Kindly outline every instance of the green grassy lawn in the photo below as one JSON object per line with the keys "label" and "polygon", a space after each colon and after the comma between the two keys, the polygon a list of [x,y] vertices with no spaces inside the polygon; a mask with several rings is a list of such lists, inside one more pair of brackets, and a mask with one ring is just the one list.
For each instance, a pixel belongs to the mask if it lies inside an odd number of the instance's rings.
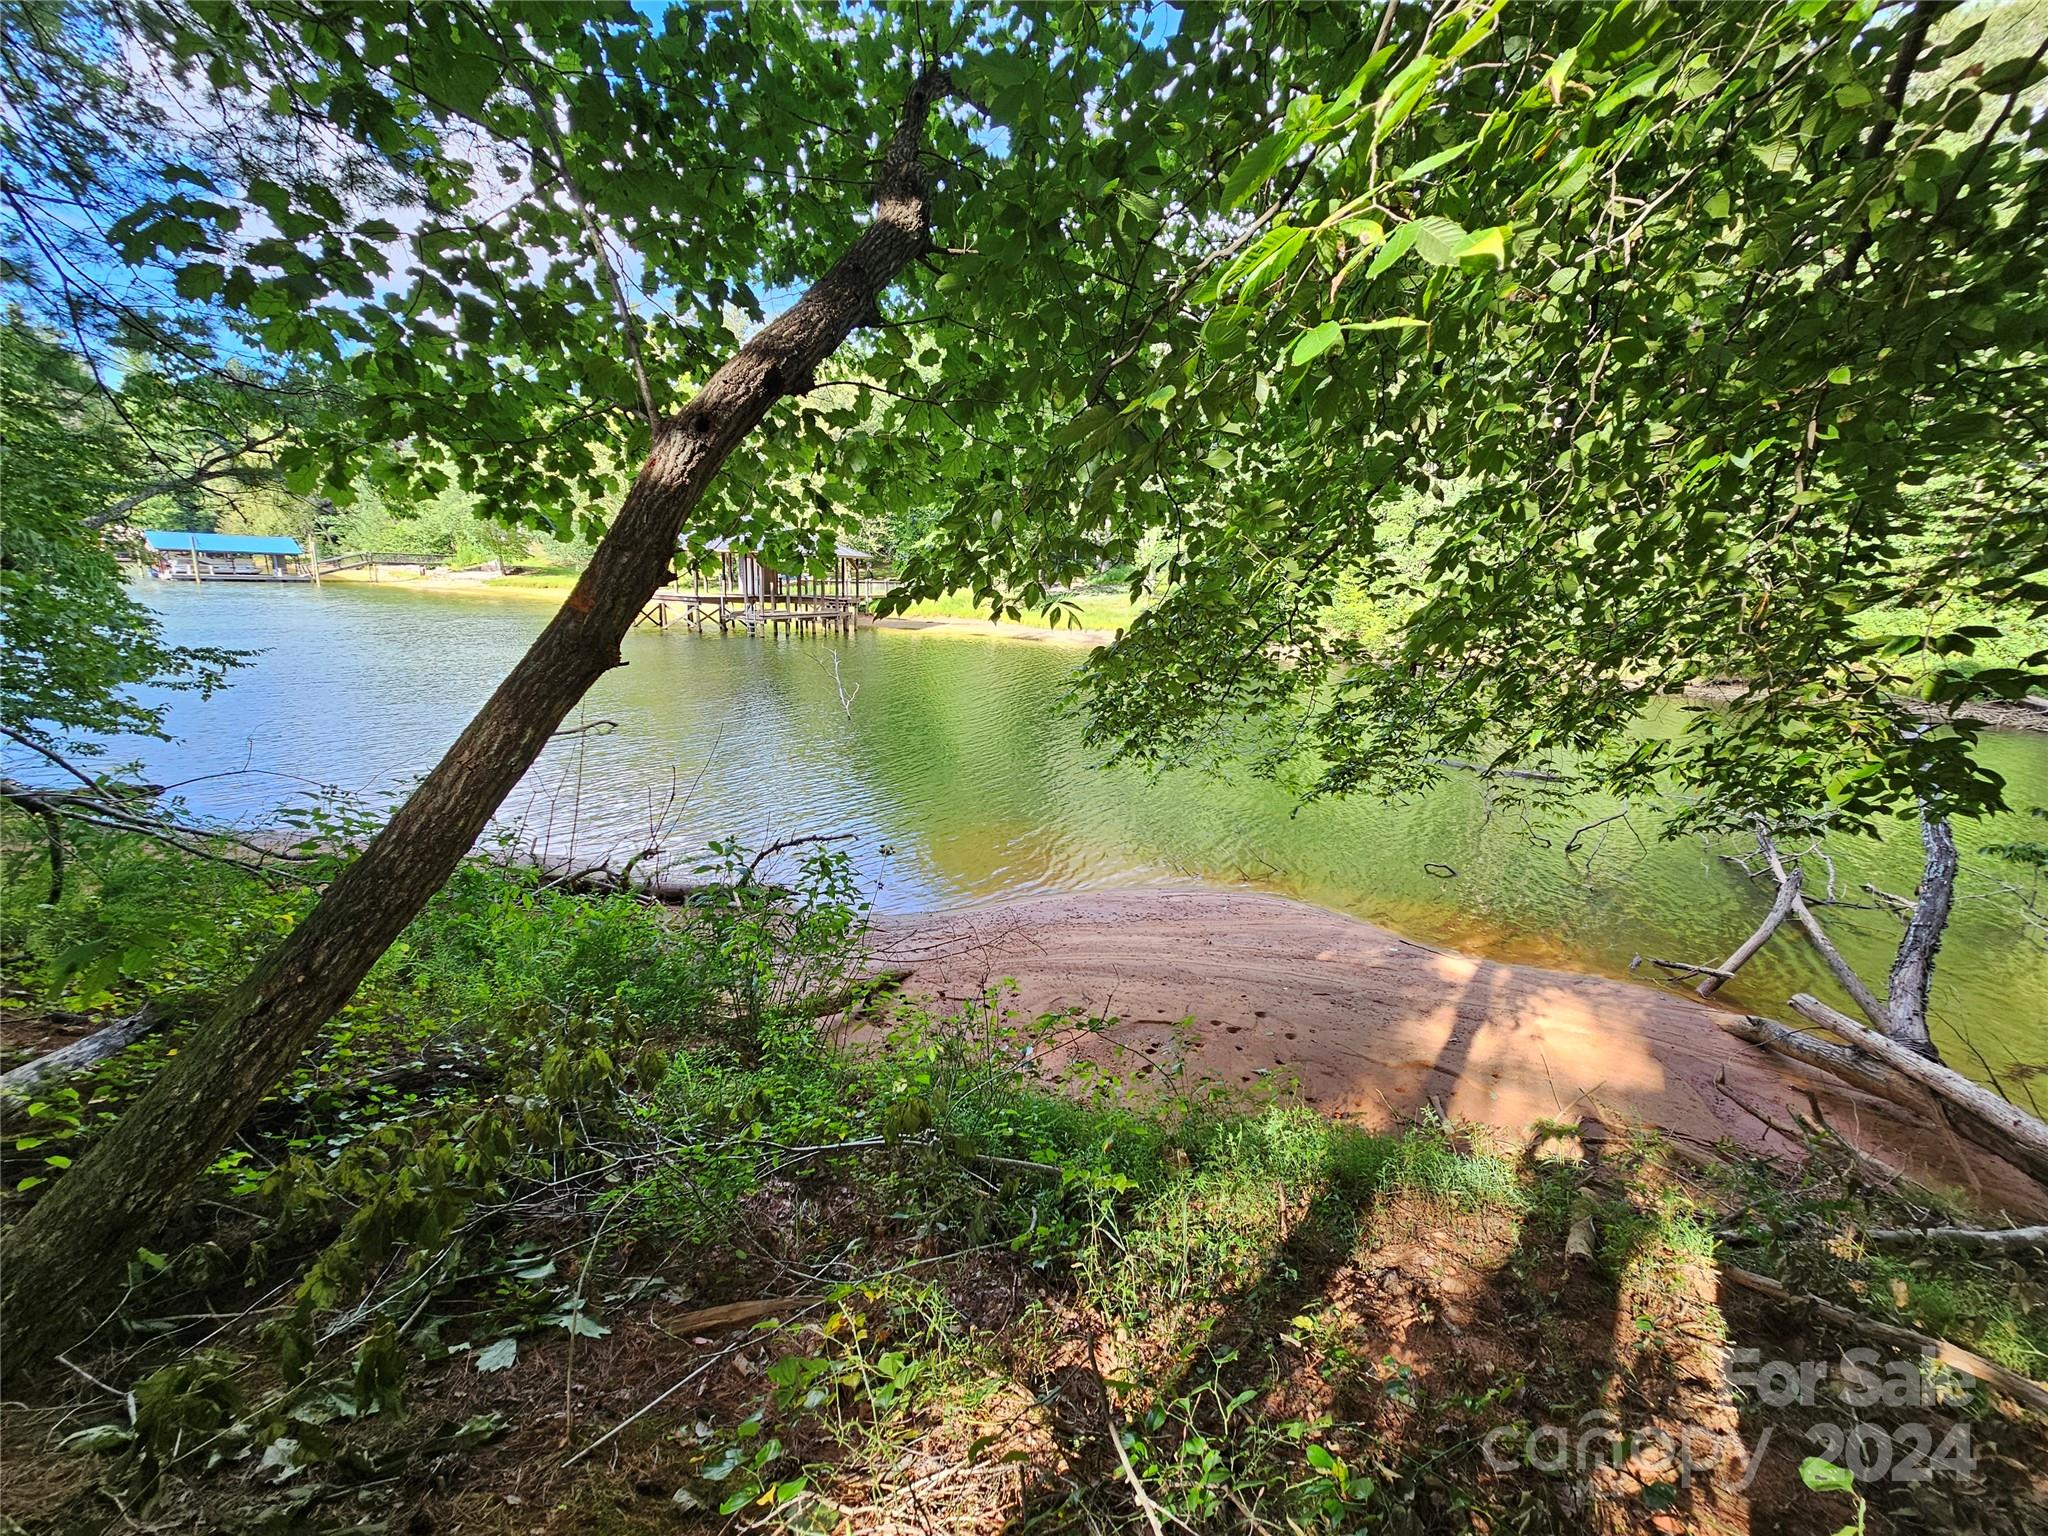
{"label": "green grassy lawn", "polygon": [[568,566],[546,566],[515,574],[492,578],[483,584],[489,587],[553,590],[570,590],[581,575],[581,568]]}
{"label": "green grassy lawn", "polygon": [[[1020,627],[1044,629],[1075,627],[1099,630],[1113,630],[1127,627],[1144,606],[1143,600],[1133,602],[1122,588],[1085,589],[1069,594],[1070,602],[1055,613],[1031,612],[1012,622]],[[987,608],[976,603],[971,594],[963,591],[911,604],[900,617],[909,618],[988,619]]]}

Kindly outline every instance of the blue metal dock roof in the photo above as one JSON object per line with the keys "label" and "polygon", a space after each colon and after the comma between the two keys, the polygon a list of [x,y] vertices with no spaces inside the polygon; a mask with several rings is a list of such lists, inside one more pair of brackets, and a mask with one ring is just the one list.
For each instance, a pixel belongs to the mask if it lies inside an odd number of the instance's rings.
{"label": "blue metal dock roof", "polygon": [[148,549],[159,552],[198,552],[204,554],[254,554],[280,556],[299,556],[303,553],[298,542],[291,537],[206,533],[189,533],[177,531],[145,531],[143,537]]}

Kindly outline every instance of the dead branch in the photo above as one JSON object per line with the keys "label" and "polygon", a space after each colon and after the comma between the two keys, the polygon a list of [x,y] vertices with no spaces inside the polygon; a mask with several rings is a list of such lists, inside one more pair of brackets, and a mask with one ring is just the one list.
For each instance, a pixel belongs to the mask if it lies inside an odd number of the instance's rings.
{"label": "dead branch", "polygon": [[1090,1363],[1102,1394],[1102,1405],[1108,1436],[1114,1449],[1124,1478],[1133,1495],[1135,1503],[1152,1536],[1164,1536],[1159,1507],[1150,1495],[1133,1467],[1122,1439],[1122,1433],[1106,1379],[1102,1372],[1095,1339],[1091,1336],[1089,1342]]}
{"label": "dead branch", "polygon": [[[1799,893],[1794,892],[1789,910],[1843,988],[1876,1027],[1889,1031],[1891,1024],[1887,1010],[1837,950]],[[1755,824],[1756,837],[1773,875],[1781,887],[1791,879],[1764,823],[1759,819]]]}
{"label": "dead branch", "polygon": [[146,1005],[138,1012],[0,1075],[0,1098],[28,1099],[125,1049],[167,1023],[165,1015]]}
{"label": "dead branch", "polygon": [[1735,971],[1731,968],[1720,968],[1650,957],[1648,963],[1661,969],[1685,975],[1696,975],[1709,978],[1715,986],[1733,977]]}
{"label": "dead branch", "polygon": [[1767,915],[1752,934],[1740,944],[1718,968],[1707,971],[1696,989],[1698,997],[1709,997],[1763,947],[1801,898],[1803,875],[1796,867],[1788,872],[1776,865],[1779,880],[1777,894]]}
{"label": "dead branch", "polygon": [[1981,1144],[2048,1184],[2048,1124],[1957,1072],[1880,1033],[1870,1030],[1811,996],[1800,993],[1790,1000],[1794,1010],[1840,1036],[1853,1050],[1921,1086],[1959,1115],[1959,1127]]}
{"label": "dead branch", "polygon": [[1580,826],[1571,834],[1562,851],[1568,856],[1577,851],[1584,836],[1590,832],[1619,820],[1625,820],[1629,813],[1629,806],[1623,805],[1620,809],[1609,815],[1588,822]]}
{"label": "dead branch", "polygon": [[1887,1248],[1929,1245],[2001,1253],[2037,1248],[2048,1249],[2048,1224],[2027,1227],[1996,1229],[1950,1227],[1870,1229],[1860,1234],[1866,1246]]}
{"label": "dead branch", "polygon": [[1953,1370],[1977,1380],[2038,1411],[2048,1411],[2048,1388],[1955,1344],[1918,1331],[1872,1319],[1813,1296],[1794,1293],[1775,1280],[1723,1263],[1719,1271],[1727,1281],[1786,1306],[1803,1309],[1824,1321],[1927,1355]]}
{"label": "dead branch", "polygon": [[1514,768],[1450,758],[1433,758],[1432,762],[1438,766],[1471,772],[1484,778],[1501,778],[1544,783],[1570,783],[1569,775],[1546,771]]}

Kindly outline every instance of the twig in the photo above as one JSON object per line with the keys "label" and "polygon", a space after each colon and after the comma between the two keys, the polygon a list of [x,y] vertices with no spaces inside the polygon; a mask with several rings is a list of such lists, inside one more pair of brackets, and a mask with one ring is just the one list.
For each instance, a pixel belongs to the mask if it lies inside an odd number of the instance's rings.
{"label": "twig", "polygon": [[1153,1536],[1165,1536],[1159,1517],[1159,1507],[1146,1490],[1135,1470],[1126,1451],[1107,1382],[1102,1373],[1095,1338],[1091,1335],[1089,1341],[1090,1360],[1103,1395],[1103,1407],[1109,1435],[1124,1477],[1131,1490],[1138,1509]]}

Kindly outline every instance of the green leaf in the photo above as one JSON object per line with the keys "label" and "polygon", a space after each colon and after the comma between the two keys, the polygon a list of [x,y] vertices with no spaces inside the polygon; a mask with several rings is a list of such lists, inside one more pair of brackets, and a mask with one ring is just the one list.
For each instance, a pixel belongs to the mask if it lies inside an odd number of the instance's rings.
{"label": "green leaf", "polygon": [[1245,305],[1228,305],[1214,311],[1202,322],[1201,341],[1204,351],[1219,360],[1226,360],[1241,353],[1246,343],[1249,321],[1256,311]]}
{"label": "green leaf", "polygon": [[1457,251],[1457,258],[1460,264],[1486,264],[1498,267],[1507,265],[1506,241],[1512,236],[1512,228],[1506,224],[1472,233]]}
{"label": "green leaf", "polygon": [[1854,1479],[1849,1471],[1821,1457],[1809,1456],[1802,1461],[1799,1468],[1800,1477],[1807,1488],[1817,1492],[1845,1492],[1853,1490]]}
{"label": "green leaf", "polygon": [[174,275],[174,288],[180,297],[197,301],[209,300],[221,292],[225,279],[225,270],[219,263],[201,262],[182,266]]}
{"label": "green leaf", "polygon": [[1479,140],[1476,136],[1444,150],[1440,151],[1396,172],[1392,180],[1397,183],[1419,179],[1456,162],[1464,156]]}
{"label": "green leaf", "polygon": [[1297,133],[1283,128],[1254,146],[1238,164],[1224,186],[1223,201],[1227,208],[1238,208],[1275,175],[1284,161],[1303,142]]}
{"label": "green leaf", "polygon": [[1290,352],[1289,360],[1293,366],[1302,367],[1340,344],[1343,338],[1344,328],[1338,321],[1325,321],[1310,329],[1297,339]]}
{"label": "green leaf", "polygon": [[491,1343],[475,1355],[473,1362],[474,1368],[480,1373],[492,1373],[508,1369],[516,1363],[518,1355],[518,1342],[515,1336],[506,1336]]}
{"label": "green leaf", "polygon": [[1365,280],[1369,282],[1387,270],[1416,243],[1418,232],[1414,223],[1407,223],[1396,228],[1369,265],[1365,274]]}
{"label": "green leaf", "polygon": [[1415,220],[1407,227],[1414,230],[1413,240],[1416,251],[1425,261],[1435,266],[1447,266],[1457,262],[1470,237],[1465,229],[1453,220],[1442,216],[1432,215]]}
{"label": "green leaf", "polygon": [[1247,293],[1263,289],[1285,274],[1303,248],[1310,231],[1299,227],[1288,227],[1272,231],[1245,256],[1255,258],[1243,269],[1242,284]]}
{"label": "green leaf", "polygon": [[2030,54],[2007,59],[1987,68],[1975,81],[1976,89],[1985,94],[2008,95],[2024,90],[2048,77],[2048,60]]}

